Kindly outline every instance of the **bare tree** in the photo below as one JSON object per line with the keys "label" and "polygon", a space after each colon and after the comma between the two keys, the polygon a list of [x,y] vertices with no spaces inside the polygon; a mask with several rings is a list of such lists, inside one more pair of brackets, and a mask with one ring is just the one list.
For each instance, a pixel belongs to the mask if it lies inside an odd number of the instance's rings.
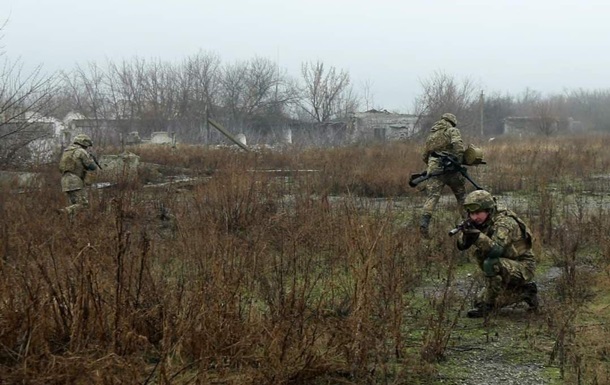
{"label": "bare tree", "polygon": [[49,115],[53,107],[53,94],[56,87],[56,76],[43,74],[42,67],[38,66],[30,72],[25,71],[23,64],[19,61],[12,61],[1,51],[0,56],[1,67],[0,72],[0,166],[18,165],[28,158],[29,152],[28,145],[37,140],[50,137],[55,134],[52,129],[42,118]]}
{"label": "bare tree", "polygon": [[178,104],[178,113],[184,123],[192,128],[192,139],[203,139],[204,135],[203,129],[207,127],[206,120],[208,116],[213,116],[215,112],[215,107],[218,103],[220,88],[220,68],[221,60],[216,54],[199,52],[196,56],[187,59],[183,64],[180,74],[180,92]]}
{"label": "bare tree", "polygon": [[226,120],[231,127],[238,127],[241,131],[243,128],[243,120],[245,113],[245,109],[247,93],[246,76],[247,78],[248,64],[245,62],[239,62],[234,64],[228,64],[223,68],[222,75],[221,103],[227,112]]}
{"label": "bare tree", "polygon": [[107,137],[103,131],[105,121],[112,119],[115,115],[108,100],[106,87],[107,83],[107,74],[100,66],[94,63],[90,63],[85,67],[77,66],[72,72],[63,74],[62,77],[65,93],[72,102],[73,111],[77,112],[90,120],[91,124],[90,132],[88,132],[92,137],[95,143],[103,144]]}
{"label": "bare tree", "polygon": [[142,78],[145,102],[141,111],[141,118],[143,123],[153,128],[153,131],[176,131],[177,127],[173,126],[177,115],[177,75],[175,69],[168,63],[157,60],[154,60],[147,63],[144,74]]}
{"label": "bare tree", "polygon": [[567,125],[568,119],[567,98],[563,95],[558,95],[544,96],[538,91],[528,88],[516,99],[515,106],[515,112],[524,118],[528,123],[521,128],[533,134],[542,134],[548,136],[555,134],[562,128]]}
{"label": "bare tree", "polygon": [[586,90],[580,89],[569,92],[566,103],[570,116],[582,122],[584,128],[594,130],[610,131],[610,110],[608,107],[610,104],[610,90],[606,89],[596,90]]}
{"label": "bare tree", "polygon": [[353,112],[352,108],[358,104],[357,96],[353,92],[350,87],[350,78],[349,73],[343,70],[338,71],[335,67],[329,67],[328,70],[323,62],[318,61],[316,62],[307,62],[302,64],[301,75],[304,83],[300,100],[300,107],[316,122],[325,122],[331,119],[339,117],[345,117],[346,112]]}
{"label": "bare tree", "polygon": [[558,132],[560,122],[567,120],[567,117],[565,113],[565,106],[566,104],[564,96],[556,96],[545,99],[539,100],[531,105],[531,116],[535,118],[537,128],[542,135],[550,136]]}
{"label": "bare tree", "polygon": [[280,73],[277,65],[268,59],[260,58],[255,58],[249,61],[224,66],[222,77],[221,104],[227,114],[225,118],[230,126],[240,130],[248,128],[269,126],[275,118],[284,116],[284,110],[295,98],[294,88],[288,79]]}
{"label": "bare tree", "polygon": [[484,121],[485,133],[488,135],[498,135],[503,133],[504,129],[504,121],[506,117],[514,116],[515,112],[515,102],[513,97],[506,94],[493,93],[485,97],[483,111],[484,109]]}
{"label": "bare tree", "polygon": [[365,110],[368,111],[374,108],[374,103],[373,82],[369,79],[368,79],[362,83],[362,96],[364,104]]}
{"label": "bare tree", "polygon": [[353,115],[353,113],[359,109],[360,105],[360,99],[357,93],[353,89],[352,85],[348,85],[344,90],[344,91],[340,93],[336,99],[336,116],[341,118],[345,118]]}
{"label": "bare tree", "polygon": [[428,125],[441,116],[444,112],[450,112],[456,115],[459,121],[460,129],[474,133],[479,120],[478,105],[479,89],[472,80],[466,78],[462,81],[456,80],[453,76],[437,71],[428,79],[421,81],[421,85],[423,90],[422,94],[416,98],[415,105],[416,114],[421,118],[423,124]]}
{"label": "bare tree", "polygon": [[107,83],[106,87],[108,91],[107,97],[116,118],[120,132],[125,135],[130,131],[140,131],[139,121],[144,103],[144,98],[143,83],[141,80],[144,76],[144,61],[136,59],[131,62],[124,61],[118,64],[109,61],[107,72]]}
{"label": "bare tree", "polygon": [[130,63],[124,61],[119,65],[111,63],[108,78],[108,98],[114,106],[115,114],[120,120],[130,122],[123,129],[137,130],[149,134],[155,131],[178,130],[174,125],[178,111],[180,81],[176,69],[167,63],[156,60],[148,61],[137,58]]}

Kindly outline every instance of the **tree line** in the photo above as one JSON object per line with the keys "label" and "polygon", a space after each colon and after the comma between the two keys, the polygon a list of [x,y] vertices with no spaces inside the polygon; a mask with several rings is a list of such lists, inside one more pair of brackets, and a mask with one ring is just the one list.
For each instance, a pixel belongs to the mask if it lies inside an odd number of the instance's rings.
{"label": "tree line", "polygon": [[353,90],[349,73],[319,61],[302,63],[300,79],[289,76],[271,60],[259,57],[233,63],[223,63],[217,54],[201,52],[178,63],[138,58],[119,62],[109,61],[103,65],[94,62],[83,66],[79,65],[73,70],[45,76],[37,69],[35,73],[25,76],[14,66],[5,66],[0,75],[0,125],[19,122],[24,124],[10,125],[13,129],[2,134],[1,138],[20,138],[22,146],[32,139],[25,140],[24,136],[28,131],[28,120],[33,114],[62,119],[71,111],[99,123],[101,129],[105,121],[114,120],[123,135],[137,128],[144,135],[157,131],[174,131],[184,142],[205,142],[203,126],[208,117],[219,121],[236,132],[251,131],[263,133],[297,122],[319,123],[341,118],[358,109],[358,98]]}
{"label": "tree line", "polygon": [[301,70],[302,81],[289,76],[271,60],[259,57],[233,63],[223,63],[217,54],[202,52],[177,63],[137,58],[119,63],[110,61],[103,66],[93,63],[61,75],[61,85],[57,94],[57,113],[78,112],[90,118],[101,120],[117,119],[126,123],[125,130],[131,129],[136,121],[144,133],[172,130],[185,142],[200,142],[205,139],[202,128],[207,118],[218,120],[234,131],[266,132],[286,125],[295,120],[316,123],[342,117],[358,108],[358,100],[353,92],[349,74],[319,61],[304,63]]}
{"label": "tree line", "polygon": [[[383,108],[373,103],[372,82],[368,81],[356,91],[349,72],[320,61],[304,62],[298,76],[292,76],[270,59],[259,57],[225,64],[217,54],[203,51],[177,62],[138,58],[128,60],[78,65],[72,70],[46,75],[40,66],[29,72],[24,70],[23,63],[10,59],[0,50],[0,143],[0,165],[14,163],[19,159],[20,151],[43,134],[32,125],[35,116],[62,119],[70,112],[75,112],[98,123],[98,142],[104,142],[104,122],[113,120],[121,135],[137,130],[144,136],[156,131],[173,131],[183,142],[206,143],[206,120],[211,117],[237,132],[257,133],[265,137],[287,127],[305,129],[317,123],[346,119],[361,108]],[[515,96],[498,92],[483,95],[481,86],[469,79],[459,79],[452,75],[438,71],[420,82],[421,92],[414,102],[413,113],[420,117],[422,127],[429,125],[443,113],[450,111],[458,116],[461,130],[469,135],[494,136],[502,134],[504,118],[513,116],[536,117],[538,134],[554,135],[560,121],[576,118],[588,130],[610,131],[610,90],[576,90],[548,96],[529,89]]]}
{"label": "tree line", "polygon": [[534,123],[530,128],[532,134],[551,136],[560,132],[562,125],[571,120],[578,121],[583,131],[593,131],[610,132],[610,110],[606,107],[610,106],[610,89],[588,90],[583,89],[567,90],[560,94],[544,95],[540,92],[529,88],[517,95],[499,92],[494,92],[484,96],[482,88],[469,78],[459,79],[438,70],[421,82],[422,93],[415,100],[415,112],[418,116],[427,117],[429,121],[434,120],[444,112],[452,112],[458,116],[460,129],[470,135],[487,137],[501,135],[504,130],[505,118],[514,117],[530,118]]}

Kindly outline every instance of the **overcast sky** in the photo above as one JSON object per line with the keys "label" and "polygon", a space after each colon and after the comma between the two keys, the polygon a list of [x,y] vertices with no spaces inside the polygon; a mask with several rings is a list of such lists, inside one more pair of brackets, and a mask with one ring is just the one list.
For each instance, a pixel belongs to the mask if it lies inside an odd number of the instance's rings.
{"label": "overcast sky", "polygon": [[610,89],[610,2],[586,0],[481,0],[477,1],[439,0],[257,0],[0,0],[0,20],[7,20],[0,42],[6,57],[20,60],[28,65],[41,64],[46,71],[69,70],[89,62],[105,63],[107,59],[157,58],[177,62],[200,51],[216,53],[226,63],[263,57],[276,61],[290,76],[300,76],[301,62],[318,61],[350,72],[355,91],[361,93],[365,82],[371,83],[375,106],[401,112],[412,112],[414,98],[421,93],[421,81],[428,79],[436,72],[442,72],[461,80],[468,78],[481,86],[486,93],[497,92],[519,95],[527,88],[547,94],[576,89]]}

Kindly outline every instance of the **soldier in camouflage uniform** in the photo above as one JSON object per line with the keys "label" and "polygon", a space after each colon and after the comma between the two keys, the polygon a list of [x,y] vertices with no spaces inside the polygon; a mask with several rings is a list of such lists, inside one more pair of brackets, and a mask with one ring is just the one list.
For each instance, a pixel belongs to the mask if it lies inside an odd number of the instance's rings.
{"label": "soldier in camouflage uniform", "polygon": [[533,281],[536,265],[532,247],[533,236],[527,225],[512,211],[499,206],[493,196],[485,190],[476,190],[465,196],[464,207],[469,217],[461,237],[457,242],[458,249],[463,251],[475,245],[475,255],[479,266],[485,274],[487,283],[484,291],[475,303],[475,308],[467,312],[469,317],[483,317],[493,309],[524,301],[529,305],[530,309],[536,310],[538,306],[537,287]]}
{"label": "soldier in camouflage uniform", "polygon": [[[423,160],[427,165],[427,172],[429,176],[435,173],[443,172],[443,168],[439,158],[436,154],[442,152],[448,153],[456,157],[459,162],[461,162],[464,154],[464,146],[460,131],[457,127],[457,120],[454,114],[446,113],[432,127],[425,144],[425,148],[422,155]],[[424,204],[423,211],[420,223],[420,232],[425,237],[429,236],[428,229],[431,218],[445,186],[449,186],[457,200],[459,207],[463,204],[465,193],[465,179],[459,171],[454,171],[434,176],[429,179],[426,186],[427,198]]]}
{"label": "soldier in camouflage uniform", "polygon": [[85,150],[93,145],[90,137],[84,134],[79,134],[74,138],[73,143],[64,150],[59,164],[59,168],[62,174],[61,183],[62,191],[66,193],[70,205],[61,210],[71,215],[80,209],[88,207],[89,203],[84,189],[85,179],[87,172],[96,170],[97,166],[91,155]]}

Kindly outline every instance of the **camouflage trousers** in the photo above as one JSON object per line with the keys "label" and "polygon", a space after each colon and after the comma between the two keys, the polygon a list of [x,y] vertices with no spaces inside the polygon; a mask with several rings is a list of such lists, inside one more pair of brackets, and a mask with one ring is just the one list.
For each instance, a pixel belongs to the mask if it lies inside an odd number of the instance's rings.
{"label": "camouflage trousers", "polygon": [[449,186],[457,201],[460,213],[464,200],[466,192],[465,185],[465,179],[461,173],[454,173],[446,174],[433,177],[428,180],[426,186],[427,198],[423,207],[423,214],[431,216],[435,210],[442,193],[442,191],[445,186]]}
{"label": "camouflage trousers", "polygon": [[526,289],[526,285],[533,280],[536,264],[532,261],[520,261],[504,258],[499,258],[499,274],[490,278],[486,278],[486,285],[485,289],[477,299],[477,303],[493,304],[497,307],[501,307],[517,303],[528,299],[531,294]]}
{"label": "camouflage trousers", "polygon": [[72,215],[80,209],[87,208],[89,205],[85,189],[79,189],[77,190],[67,191],[66,193],[68,198],[69,206],[63,209],[66,212],[71,215]]}

